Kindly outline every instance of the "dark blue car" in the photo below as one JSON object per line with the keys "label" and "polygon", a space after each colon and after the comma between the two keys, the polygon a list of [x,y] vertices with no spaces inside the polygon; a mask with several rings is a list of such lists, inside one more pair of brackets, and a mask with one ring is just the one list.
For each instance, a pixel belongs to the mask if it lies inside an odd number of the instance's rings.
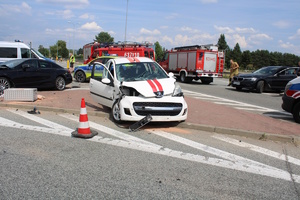
{"label": "dark blue car", "polygon": [[257,70],[252,73],[248,74],[239,74],[238,76],[234,76],[232,82],[232,86],[236,88],[238,90],[242,90],[243,88],[247,89],[254,90],[259,93],[261,93],[265,91],[276,91],[280,92],[284,90],[287,83],[291,80],[297,77],[296,73],[294,72],[298,70],[298,68],[296,67],[278,66],[268,66]]}
{"label": "dark blue car", "polygon": [[36,59],[29,58],[27,59],[18,59],[5,62],[0,64],[0,95],[2,95],[5,89],[13,87],[20,88],[55,88],[58,90],[64,90],[66,85],[72,83],[72,77],[70,71],[51,61]]}

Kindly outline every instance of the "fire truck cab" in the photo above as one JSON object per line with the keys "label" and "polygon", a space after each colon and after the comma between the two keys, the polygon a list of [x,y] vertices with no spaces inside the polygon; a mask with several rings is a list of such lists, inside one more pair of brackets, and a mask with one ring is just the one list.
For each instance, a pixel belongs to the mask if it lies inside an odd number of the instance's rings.
{"label": "fire truck cab", "polygon": [[122,43],[121,42],[117,43],[111,43],[105,44],[94,42],[96,43],[91,43],[84,45],[83,50],[84,62],[85,64],[89,62],[91,60],[101,56],[111,55],[129,57],[147,57],[152,59],[155,60],[155,54],[151,43],[135,43],[137,42],[130,43],[126,42]]}
{"label": "fire truck cab", "polygon": [[208,84],[213,82],[213,78],[222,77],[224,67],[225,59],[225,55],[223,51],[218,51],[218,47],[215,45],[209,44],[211,45],[200,45],[177,47],[169,51],[167,51],[162,62],[159,63],[167,72],[172,72],[175,76],[179,77],[181,82],[190,82],[193,80],[198,80],[200,79],[203,84]]}

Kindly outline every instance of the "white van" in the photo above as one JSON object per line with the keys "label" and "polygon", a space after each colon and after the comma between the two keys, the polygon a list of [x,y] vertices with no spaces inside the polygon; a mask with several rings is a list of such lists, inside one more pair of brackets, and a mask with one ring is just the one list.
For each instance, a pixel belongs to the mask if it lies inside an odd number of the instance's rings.
{"label": "white van", "polygon": [[51,60],[47,58],[39,52],[29,47],[29,46],[22,42],[16,41],[14,42],[0,41],[0,63],[11,60],[15,59],[28,58],[36,58],[46,60]]}

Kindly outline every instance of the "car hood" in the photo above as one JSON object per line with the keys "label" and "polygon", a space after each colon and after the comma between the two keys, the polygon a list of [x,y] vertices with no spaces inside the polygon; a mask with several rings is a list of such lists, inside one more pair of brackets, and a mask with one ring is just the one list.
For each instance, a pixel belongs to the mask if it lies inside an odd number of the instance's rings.
{"label": "car hood", "polygon": [[264,77],[271,76],[269,75],[261,74],[251,73],[249,74],[239,74],[238,77],[246,78],[250,78],[255,77],[255,78]]}
{"label": "car hood", "polygon": [[122,86],[133,88],[139,92],[139,93],[145,97],[156,97],[160,95],[171,95],[173,92],[175,88],[175,82],[176,80],[172,78],[166,78],[164,79],[156,79],[144,81],[143,81],[123,82]]}

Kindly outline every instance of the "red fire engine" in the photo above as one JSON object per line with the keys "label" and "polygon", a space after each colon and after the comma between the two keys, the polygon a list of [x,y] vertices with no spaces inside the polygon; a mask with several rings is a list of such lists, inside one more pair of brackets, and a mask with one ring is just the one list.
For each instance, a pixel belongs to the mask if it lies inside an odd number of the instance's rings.
{"label": "red fire engine", "polygon": [[93,59],[99,56],[109,55],[113,55],[129,57],[148,57],[154,60],[155,60],[155,54],[153,48],[149,47],[153,44],[147,43],[127,43],[129,42],[122,43],[118,43],[102,44],[96,42],[94,43],[90,43],[83,46],[83,54],[84,62],[85,64],[92,60]]}
{"label": "red fire engine", "polygon": [[202,83],[207,84],[213,82],[213,78],[222,77],[224,67],[225,59],[225,55],[223,51],[218,51],[218,46],[210,44],[208,45],[200,45],[177,47],[172,50],[165,53],[164,60],[159,64],[168,72],[172,72],[175,76],[180,77],[180,82],[190,82],[194,79],[195,81],[200,79]]}

